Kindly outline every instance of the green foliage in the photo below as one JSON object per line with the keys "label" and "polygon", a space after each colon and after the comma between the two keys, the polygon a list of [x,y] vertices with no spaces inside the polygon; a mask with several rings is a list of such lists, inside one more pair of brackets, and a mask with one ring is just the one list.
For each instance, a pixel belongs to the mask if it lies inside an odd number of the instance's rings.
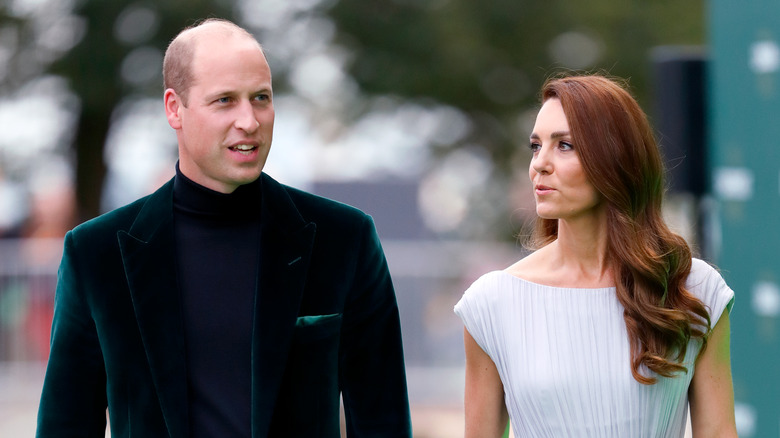
{"label": "green foliage", "polygon": [[[455,144],[434,146],[439,156],[463,147],[482,147],[495,165],[494,185],[505,185],[522,166],[529,110],[537,105],[537,91],[546,77],[555,71],[564,69],[601,70],[630,79],[635,93],[646,109],[652,104],[649,51],[653,46],[674,44],[699,45],[704,41],[703,0],[650,0],[567,2],[560,0],[375,0],[342,0],[319,4],[338,27],[336,43],[351,51],[349,71],[364,94],[370,96],[391,95],[419,102],[446,105],[460,109],[470,120],[471,132]],[[0,4],[0,37],[14,43],[1,87],[7,91],[37,75],[53,72],[66,78],[72,91],[79,96],[81,113],[74,139],[77,175],[77,194],[81,221],[98,214],[104,173],[103,148],[115,108],[130,95],[159,96],[162,89],[159,67],[165,47],[179,29],[207,16],[242,19],[231,15],[239,0],[82,0],[70,3],[50,1],[44,10],[25,16],[12,13],[6,3]],[[71,47],[43,51],[39,35],[69,13],[72,18],[68,26],[75,38]],[[350,117],[359,118],[364,107],[356,104]],[[499,226],[501,236],[512,234]],[[484,201],[496,196],[482,196]]]}
{"label": "green foliage", "polygon": [[[126,98],[139,95],[160,96],[162,92],[161,66],[163,53],[169,42],[179,30],[199,19],[214,16],[231,18],[233,1],[205,0],[128,1],[124,0],[83,0],[74,3],[72,10],[62,11],[72,16],[73,33],[79,35],[73,46],[61,54],[53,53],[49,64],[40,63],[39,68],[23,74],[8,77],[4,83],[23,82],[38,74],[49,73],[65,77],[70,88],[79,98],[81,110],[73,139],[76,173],[76,193],[79,221],[99,215],[103,181],[106,172],[103,151],[115,109]],[[29,61],[42,31],[34,29],[46,21],[47,11],[43,8],[27,16],[15,17],[3,14],[3,25],[28,38],[16,38],[28,44],[17,48],[19,66]]]}
{"label": "green foliage", "polygon": [[[429,100],[458,108],[469,116],[472,123],[472,133],[446,150],[476,145],[485,149],[495,164],[494,184],[507,185],[515,173],[525,173],[524,155],[529,111],[538,105],[538,90],[546,78],[561,71],[597,71],[628,78],[633,92],[648,113],[653,109],[650,49],[660,45],[701,45],[705,39],[703,0],[651,0],[570,2],[559,0],[490,0],[482,2],[467,0],[340,0],[329,12],[340,32],[338,42],[354,52],[349,71],[365,93],[372,95],[394,95],[422,101]],[[498,236],[509,237],[513,232],[506,226],[496,226]]]}
{"label": "green foliage", "polygon": [[[591,37],[603,49],[595,62],[577,68],[606,70],[613,74],[632,78],[638,95],[647,96],[649,68],[648,52],[653,46],[671,44],[702,44],[704,37],[703,1],[626,1],[596,0],[585,2],[498,0],[479,2],[464,0],[431,0],[418,2],[395,0],[340,0],[329,13],[339,25],[341,42],[356,52],[351,72],[367,93],[394,94],[414,98],[425,96],[466,109],[503,113],[535,101],[535,91],[552,70],[571,67],[549,56],[549,46],[561,33],[575,31]],[[486,93],[482,84],[490,73],[505,68],[516,69],[523,73],[531,89],[514,102],[497,102]]]}

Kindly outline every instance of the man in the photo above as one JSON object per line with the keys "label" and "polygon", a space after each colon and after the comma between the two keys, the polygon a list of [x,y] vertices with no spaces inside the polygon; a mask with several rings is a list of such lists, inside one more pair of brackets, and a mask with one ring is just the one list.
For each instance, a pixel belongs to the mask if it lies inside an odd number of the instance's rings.
{"label": "man", "polygon": [[386,264],[371,218],[356,209],[281,185],[262,172],[271,144],[274,116],[271,73],[260,45],[248,32],[225,20],[208,20],[177,35],[164,57],[165,107],[168,122],[177,132],[179,159],[176,176],[153,194],[79,226],[67,234],[56,294],[50,356],[39,411],[37,437],[104,437],[107,406],[112,437],[339,437],[339,394],[344,402],[348,437],[408,437],[411,432],[397,304]]}

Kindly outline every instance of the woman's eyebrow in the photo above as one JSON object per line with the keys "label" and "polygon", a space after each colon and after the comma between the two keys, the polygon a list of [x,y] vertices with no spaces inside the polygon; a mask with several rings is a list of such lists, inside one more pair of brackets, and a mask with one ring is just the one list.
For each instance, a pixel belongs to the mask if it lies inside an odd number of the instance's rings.
{"label": "woman's eyebrow", "polygon": [[[556,131],[551,134],[551,138],[555,139],[563,137],[566,137],[570,135],[570,131]],[[539,135],[533,132],[530,136],[531,139],[540,139]]]}

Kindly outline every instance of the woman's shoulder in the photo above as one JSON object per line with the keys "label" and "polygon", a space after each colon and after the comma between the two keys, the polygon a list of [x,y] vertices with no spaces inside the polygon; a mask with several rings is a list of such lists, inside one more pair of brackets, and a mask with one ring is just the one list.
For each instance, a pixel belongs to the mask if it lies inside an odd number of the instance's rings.
{"label": "woman's shoulder", "polygon": [[496,291],[504,289],[508,284],[507,282],[511,281],[511,276],[506,271],[500,270],[494,270],[483,274],[478,278],[468,287],[464,293],[464,295],[493,295]]}
{"label": "woman's shoulder", "polygon": [[702,259],[692,258],[691,265],[691,269],[686,281],[686,286],[691,289],[702,288],[710,288],[718,285],[722,283],[725,285],[725,281],[719,271],[712,265]]}
{"label": "woman's shoulder", "polygon": [[455,306],[456,313],[461,314],[472,312],[480,312],[494,310],[503,306],[509,293],[513,290],[516,279],[505,271],[501,270],[494,270],[483,274],[474,281],[470,285],[465,291]]}
{"label": "woman's shoulder", "polygon": [[544,284],[548,283],[550,279],[546,269],[543,268],[547,265],[546,246],[529,254],[505,269],[503,272],[510,275],[531,283]]}
{"label": "woman's shoulder", "polygon": [[693,258],[690,273],[686,281],[686,288],[709,308],[713,321],[716,321],[722,311],[726,309],[730,312],[734,302],[734,292],[727,284],[720,272],[714,267],[704,260]]}

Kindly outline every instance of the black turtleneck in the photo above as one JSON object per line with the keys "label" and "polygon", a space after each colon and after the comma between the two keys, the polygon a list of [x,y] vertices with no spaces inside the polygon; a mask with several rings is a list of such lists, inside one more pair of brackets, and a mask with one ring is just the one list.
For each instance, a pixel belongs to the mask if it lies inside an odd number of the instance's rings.
{"label": "black turtleneck", "polygon": [[190,429],[192,437],[251,437],[251,342],[255,291],[257,286],[260,230],[260,180],[240,187],[228,195],[208,189],[192,181],[182,174],[177,166],[174,187],[174,216],[178,278],[181,291],[184,322],[189,399]]}

